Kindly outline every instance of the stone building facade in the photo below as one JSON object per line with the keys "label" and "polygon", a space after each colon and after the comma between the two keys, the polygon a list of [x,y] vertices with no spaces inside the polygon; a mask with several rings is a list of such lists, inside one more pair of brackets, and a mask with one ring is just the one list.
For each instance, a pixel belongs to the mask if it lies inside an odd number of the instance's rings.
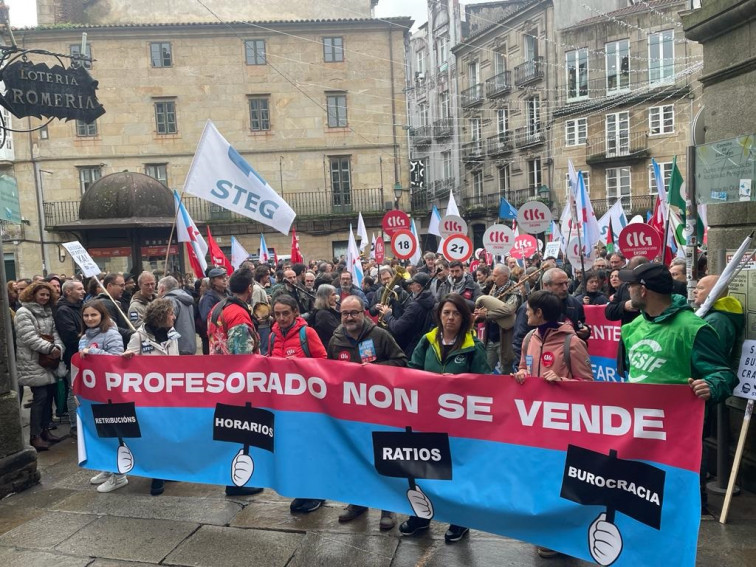
{"label": "stone building facade", "polygon": [[627,215],[643,214],[653,209],[653,197],[657,192],[651,165],[652,157],[658,162],[667,183],[675,156],[679,170],[686,176],[686,149],[691,143],[690,131],[692,121],[701,106],[701,86],[698,81],[702,64],[701,46],[686,40],[680,25],[679,12],[686,8],[685,0],[658,0],[630,5],[618,10],[593,16],[560,30],[557,59],[559,63],[553,99],[552,152],[554,163],[553,194],[563,202],[567,191],[568,160],[583,172],[596,213],[600,215],[620,197]]}
{"label": "stone building facade", "polygon": [[[328,2],[329,12],[315,3],[278,2],[270,21],[238,22],[245,16],[260,16],[259,4],[219,3],[235,13],[232,23],[218,7],[220,21],[206,14],[202,23],[192,11],[182,13],[183,2],[151,3],[148,10],[138,8],[147,2],[43,0],[38,3],[40,27],[14,31],[19,46],[67,54],[78,54],[83,31],[87,33],[87,52],[92,58],[90,73],[99,83],[98,97],[107,112],[92,124],[54,120],[48,124],[33,118],[14,121],[21,128],[42,129],[14,136],[15,161],[13,168],[19,187],[26,236],[13,251],[19,277],[41,272],[44,247],[48,271],[71,273],[73,266],[57,244],[77,235],[55,231],[77,219],[81,194],[100,177],[125,170],[149,174],[170,188],[181,190],[204,124],[211,119],[223,135],[293,207],[298,215],[295,223],[305,258],[330,258],[346,249],[349,222],[355,225],[361,211],[370,230],[379,230],[381,216],[393,205],[393,184],[409,187],[408,140],[400,125],[407,123],[405,96],[405,47],[412,21],[407,18],[371,19],[372,0]],[[210,225],[218,243],[227,250],[234,234],[251,253],[257,252],[260,231],[265,231],[268,246],[288,255],[291,238],[187,196],[186,207],[199,226]],[[126,260],[104,256],[104,268],[127,270]],[[95,246],[117,250],[129,244],[116,238]],[[165,246],[169,230],[163,238],[139,244],[146,246]],[[143,23],[135,14],[150,12],[151,23]],[[154,258],[148,258],[145,267],[162,267]],[[59,19],[67,14],[77,16],[66,23]],[[409,207],[407,194],[399,205]]]}

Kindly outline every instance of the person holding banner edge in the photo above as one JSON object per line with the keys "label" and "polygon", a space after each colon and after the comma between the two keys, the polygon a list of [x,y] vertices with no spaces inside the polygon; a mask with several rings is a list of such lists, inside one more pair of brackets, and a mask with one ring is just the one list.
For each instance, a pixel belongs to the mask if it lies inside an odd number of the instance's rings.
{"label": "person holding banner edge", "polygon": [[[423,336],[413,352],[409,367],[444,374],[491,374],[491,369],[488,363],[485,346],[472,333],[473,315],[465,298],[459,294],[452,293],[447,295],[439,302],[435,314],[439,325]],[[422,490],[417,486],[407,492],[415,515],[410,517],[400,525],[399,530],[402,534],[409,536],[428,529],[432,515],[432,506]],[[445,541],[450,544],[460,540],[470,531],[467,527],[451,524],[445,534]]]}

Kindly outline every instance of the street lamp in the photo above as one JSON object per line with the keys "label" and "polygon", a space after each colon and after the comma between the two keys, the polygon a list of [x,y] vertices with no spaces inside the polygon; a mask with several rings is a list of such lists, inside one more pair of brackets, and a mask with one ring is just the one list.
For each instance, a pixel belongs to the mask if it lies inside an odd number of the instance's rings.
{"label": "street lamp", "polygon": [[394,196],[395,196],[394,207],[395,209],[399,209],[399,202],[401,198],[402,193],[406,190],[402,188],[401,183],[398,182],[394,184],[393,188]]}
{"label": "street lamp", "polygon": [[546,204],[551,205],[551,195],[549,187],[545,185],[541,185],[537,190],[538,198],[545,202]]}

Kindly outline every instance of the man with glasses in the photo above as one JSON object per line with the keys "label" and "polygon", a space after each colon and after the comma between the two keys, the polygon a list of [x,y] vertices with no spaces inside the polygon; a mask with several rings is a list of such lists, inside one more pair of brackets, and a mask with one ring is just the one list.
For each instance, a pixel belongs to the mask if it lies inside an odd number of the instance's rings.
{"label": "man with glasses", "polygon": [[145,271],[139,275],[137,282],[140,290],[133,295],[129,306],[128,313],[129,319],[136,328],[142,323],[144,315],[148,305],[156,298],[156,280],[154,276],[151,272]]}
{"label": "man with glasses", "polygon": [[293,269],[286,269],[283,273],[284,281],[275,286],[271,293],[271,298],[274,302],[280,296],[285,294],[289,295],[295,299],[298,305],[299,313],[306,317],[312,307],[313,299],[301,290],[301,286],[298,277]]}
{"label": "man with glasses", "polygon": [[[392,366],[407,366],[407,359],[401,348],[387,331],[377,326],[364,315],[365,303],[358,296],[350,295],[341,302],[341,325],[335,330],[327,348],[328,359],[364,364],[371,363]],[[353,504],[349,504],[338,519],[343,523],[356,519],[367,511],[367,507]],[[380,530],[390,530],[395,524],[393,513],[385,510],[381,512]]]}
{"label": "man with glasses", "polygon": [[96,298],[102,300],[112,320],[116,323],[119,332],[124,340],[124,347],[128,345],[128,341],[133,333],[120,307],[113,302],[120,302],[124,291],[125,285],[124,276],[120,273],[108,273],[102,280],[102,285],[108,293],[102,292]]}

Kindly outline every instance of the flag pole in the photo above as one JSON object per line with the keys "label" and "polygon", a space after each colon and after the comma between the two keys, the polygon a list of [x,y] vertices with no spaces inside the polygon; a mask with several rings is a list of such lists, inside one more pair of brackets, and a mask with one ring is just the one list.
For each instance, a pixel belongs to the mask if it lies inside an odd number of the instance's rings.
{"label": "flag pole", "polygon": [[667,218],[665,222],[661,260],[660,260],[662,264],[666,264],[665,263],[666,252],[668,247],[668,239],[670,220],[671,213],[669,203],[669,196],[668,194],[666,203],[662,203],[662,206],[666,206],[667,210]]}
{"label": "flag pole", "polygon": [[164,266],[164,276],[168,275],[168,262],[170,253],[170,249],[172,240],[176,227],[178,214],[182,203],[183,197],[183,191],[179,195],[179,201],[178,206],[174,206],[175,211],[171,230],[166,249],[166,256]]}

